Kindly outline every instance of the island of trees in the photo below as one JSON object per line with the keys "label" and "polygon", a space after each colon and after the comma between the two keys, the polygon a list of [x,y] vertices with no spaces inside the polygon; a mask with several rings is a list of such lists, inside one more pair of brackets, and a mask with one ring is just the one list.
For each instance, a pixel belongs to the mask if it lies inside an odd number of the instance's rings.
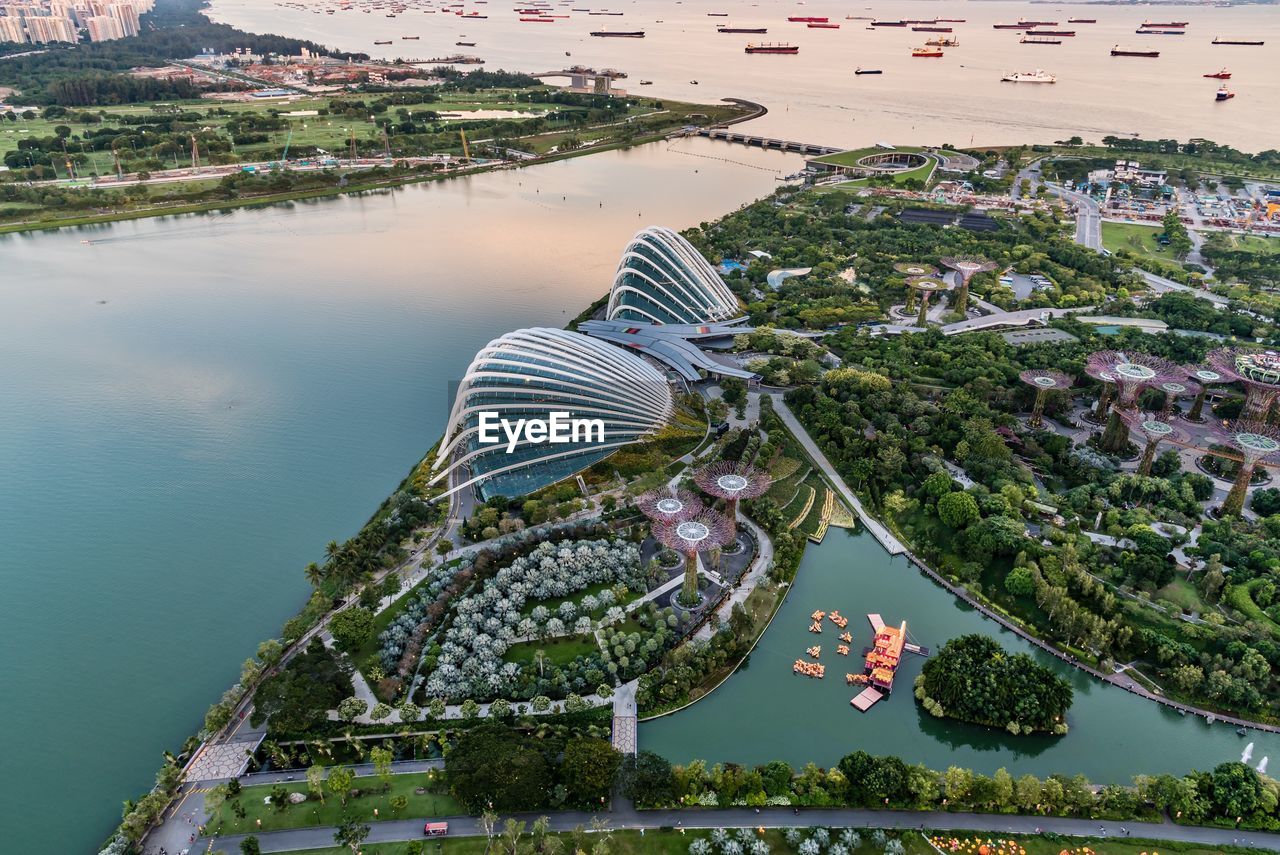
{"label": "island of trees", "polygon": [[983,635],[971,634],[950,640],[926,664],[916,682],[915,697],[935,716],[953,718],[973,723],[1004,727],[1014,735],[1045,731],[1063,736],[1067,731],[1065,715],[1073,700],[1073,691],[1069,682],[1023,653],[1010,655],[994,640]]}

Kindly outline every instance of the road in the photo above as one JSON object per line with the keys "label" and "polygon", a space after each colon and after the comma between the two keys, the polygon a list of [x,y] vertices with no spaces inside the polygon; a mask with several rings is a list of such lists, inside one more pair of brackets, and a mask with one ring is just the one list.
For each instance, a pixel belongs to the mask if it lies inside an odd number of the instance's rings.
{"label": "road", "polygon": [[[548,814],[551,831],[571,831],[579,826],[590,829],[593,820],[607,820],[609,830],[671,828],[737,828],[836,827],[981,831],[999,833],[1035,834],[1039,831],[1075,837],[1125,836],[1124,828],[1135,838],[1216,846],[1239,845],[1280,851],[1280,834],[1176,825],[1172,823],[1117,822],[1047,817],[960,813],[849,809],[753,809],[637,811],[628,805],[615,804],[611,811],[598,813],[568,811]],[[261,833],[257,835],[262,852],[269,853],[332,847],[334,828],[325,827]],[[372,823],[368,843],[421,839],[423,819]],[[450,836],[484,836],[477,817],[448,817],[430,821],[448,821]],[[242,834],[213,841],[209,852],[238,853]],[[515,818],[531,824],[540,814],[514,814]],[[207,844],[202,839],[194,849],[204,853]]]}
{"label": "road", "polygon": [[1160,294],[1176,291],[1188,292],[1199,298],[1207,300],[1219,307],[1226,307],[1230,304],[1228,299],[1208,291],[1187,286],[1138,268],[1134,268],[1146,282],[1153,293]]}
{"label": "road", "polygon": [[1075,241],[1080,244],[1096,251],[1102,251],[1101,225],[1102,217],[1099,205],[1091,196],[1071,191],[1060,185],[1046,182],[1045,186],[1065,201],[1074,205],[1077,211],[1076,233]]}

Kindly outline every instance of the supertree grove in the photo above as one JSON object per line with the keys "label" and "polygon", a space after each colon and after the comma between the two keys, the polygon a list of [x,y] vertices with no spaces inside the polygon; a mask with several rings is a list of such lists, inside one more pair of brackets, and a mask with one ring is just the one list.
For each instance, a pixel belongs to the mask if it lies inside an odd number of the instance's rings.
{"label": "supertree grove", "polygon": [[1225,443],[1241,453],[1240,466],[1231,489],[1221,508],[1222,516],[1237,516],[1241,514],[1248,489],[1258,463],[1280,453],[1280,429],[1258,421],[1247,421],[1240,419],[1225,427],[1215,425],[1215,430]]}
{"label": "supertree grove", "polygon": [[697,574],[698,556],[699,551],[725,546],[733,540],[735,536],[733,524],[724,515],[705,509],[699,516],[679,521],[655,521],[652,526],[652,532],[656,540],[663,545],[679,552],[685,557],[684,577],[680,599],[683,605],[693,607],[699,603]]}
{"label": "supertree grove", "polygon": [[[894,270],[910,278],[917,277],[935,277],[939,274],[935,267],[923,264],[910,262],[901,262],[893,264]],[[904,311],[910,313],[915,307],[917,291],[908,284]]]}
{"label": "supertree grove", "polygon": [[1203,404],[1207,393],[1210,386],[1223,382],[1225,378],[1219,373],[1209,369],[1196,366],[1183,366],[1189,377],[1197,382],[1200,390],[1196,394],[1191,407],[1186,415],[1187,420],[1199,422],[1203,420],[1202,413]]}
{"label": "supertree grove", "polygon": [[941,264],[957,272],[960,280],[953,307],[955,312],[963,315],[967,309],[970,281],[976,274],[996,269],[997,265],[993,262],[982,258],[971,256],[949,256],[940,259]]}
{"label": "supertree grove", "polygon": [[1167,440],[1176,440],[1183,437],[1182,431],[1170,424],[1167,414],[1144,412],[1134,409],[1122,411],[1121,417],[1131,430],[1138,432],[1146,439],[1137,471],[1139,475],[1150,475],[1157,448],[1160,442]]}
{"label": "supertree grove", "polygon": [[1087,357],[1086,372],[1090,376],[1113,384],[1115,390],[1110,415],[1099,445],[1102,450],[1115,453],[1124,450],[1128,441],[1128,431],[1119,413],[1134,408],[1140,393],[1146,388],[1182,379],[1184,373],[1177,365],[1162,358],[1139,353],[1129,354],[1117,351],[1105,350],[1096,352]]}
{"label": "supertree grove", "polygon": [[700,497],[692,491],[684,488],[668,488],[647,492],[637,499],[637,506],[651,521],[677,522],[693,518],[703,511],[704,505]]}
{"label": "supertree grove", "polygon": [[1204,391],[1200,384],[1190,379],[1163,382],[1158,386],[1165,394],[1165,400],[1162,412],[1168,415],[1178,415],[1177,401],[1180,397],[1189,396],[1198,396]]}
{"label": "supertree grove", "polygon": [[739,500],[756,498],[767,492],[772,483],[770,476],[765,472],[750,465],[724,460],[711,464],[695,472],[693,478],[695,484],[708,495],[725,500],[726,506],[725,514],[729,520],[733,532],[736,536],[736,525],[737,505]]}
{"label": "supertree grove", "polygon": [[1043,411],[1048,394],[1053,391],[1060,391],[1068,389],[1072,384],[1072,378],[1064,373],[1059,371],[1048,369],[1029,369],[1020,373],[1020,379],[1025,383],[1036,389],[1036,395],[1029,423],[1030,427],[1040,427],[1043,423]]}
{"label": "supertree grove", "polygon": [[1260,351],[1230,347],[1214,350],[1207,355],[1207,360],[1212,368],[1229,380],[1241,382],[1245,386],[1246,398],[1239,418],[1244,421],[1265,421],[1270,410],[1280,395],[1280,355],[1272,351]]}

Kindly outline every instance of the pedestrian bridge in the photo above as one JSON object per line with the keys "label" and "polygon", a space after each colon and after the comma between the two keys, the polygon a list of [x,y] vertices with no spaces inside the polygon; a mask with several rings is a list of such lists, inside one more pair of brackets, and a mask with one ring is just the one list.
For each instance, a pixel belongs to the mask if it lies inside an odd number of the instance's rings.
{"label": "pedestrian bridge", "polygon": [[816,155],[832,154],[844,150],[843,148],[758,136],[735,132],[724,128],[699,128],[691,132],[695,135],[711,139],[776,150]]}

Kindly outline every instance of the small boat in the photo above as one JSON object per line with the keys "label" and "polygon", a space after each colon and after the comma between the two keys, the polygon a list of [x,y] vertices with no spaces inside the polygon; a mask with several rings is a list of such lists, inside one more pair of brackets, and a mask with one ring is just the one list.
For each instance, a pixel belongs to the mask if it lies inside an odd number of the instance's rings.
{"label": "small boat", "polygon": [[1032,72],[1016,72],[1002,76],[1002,82],[1029,83],[1056,83],[1056,76],[1047,73],[1039,68]]}
{"label": "small boat", "polygon": [[454,45],[459,46],[473,47],[477,44],[475,42],[461,41],[457,41]]}
{"label": "small boat", "polygon": [[914,58],[935,58],[944,56],[944,52],[936,48],[921,47],[917,48],[913,48],[911,55]]}
{"label": "small boat", "polygon": [[880,69],[864,69],[860,67],[855,69],[855,75],[878,75],[884,72]]}
{"label": "small boat", "polygon": [[1215,101],[1224,101],[1236,97],[1233,92],[1229,91],[1225,83],[1216,92]]}
{"label": "small boat", "polygon": [[1242,737],[1247,735],[1247,728],[1241,727],[1236,730],[1237,735]]}
{"label": "small boat", "polygon": [[643,86],[647,85],[652,85],[652,81],[648,80],[640,80],[638,84]]}
{"label": "small boat", "polygon": [[1202,75],[1203,77],[1208,78],[1224,80],[1231,79],[1232,75],[1230,71],[1224,67],[1224,68],[1217,72]]}
{"label": "small boat", "polygon": [[698,85],[698,81],[695,79],[696,80],[691,80],[690,83],[692,85]]}

